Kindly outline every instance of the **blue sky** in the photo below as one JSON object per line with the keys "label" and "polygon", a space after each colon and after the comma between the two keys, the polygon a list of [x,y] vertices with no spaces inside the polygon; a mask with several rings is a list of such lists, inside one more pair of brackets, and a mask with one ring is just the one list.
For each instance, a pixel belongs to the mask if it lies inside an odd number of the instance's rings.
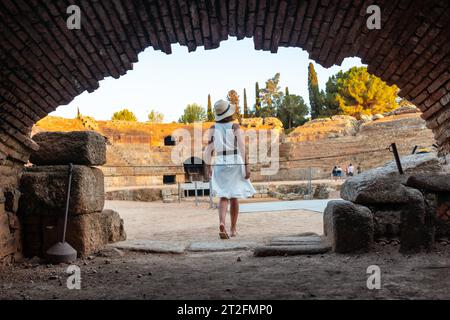
{"label": "blue sky", "polygon": [[[220,48],[213,50],[204,50],[202,46],[195,52],[189,54],[186,48],[174,44],[171,56],[149,48],[139,55],[139,62],[135,64],[133,69],[119,79],[108,78],[100,82],[100,88],[90,94],[86,92],[77,97],[68,106],[60,106],[52,115],[70,118],[75,118],[77,108],[85,115],[93,116],[98,120],[109,120],[114,112],[126,108],[132,110],[140,121],[146,121],[149,111],[153,109],[163,113],[165,122],[177,121],[187,104],[196,102],[206,108],[208,94],[211,94],[212,102],[225,98],[229,90],[235,89],[241,97],[242,102],[243,88],[247,89],[248,104],[253,106],[255,99],[255,81],[259,82],[263,88],[266,80],[274,76],[279,71],[281,75],[280,84],[283,89],[288,85],[290,93],[301,95],[309,104],[307,82],[307,68],[310,61],[307,52],[297,48],[280,48],[277,54],[254,50],[252,38],[239,41],[232,37],[228,41],[222,42]],[[336,66],[326,69],[315,63],[321,89],[325,89],[325,84],[329,77],[341,70],[347,70],[353,66],[362,66],[360,58],[347,58],[340,67]]]}

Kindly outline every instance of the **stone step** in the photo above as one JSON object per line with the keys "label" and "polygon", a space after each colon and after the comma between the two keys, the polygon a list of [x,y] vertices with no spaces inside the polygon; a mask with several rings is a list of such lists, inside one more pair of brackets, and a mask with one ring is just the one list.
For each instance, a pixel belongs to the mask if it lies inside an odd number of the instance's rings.
{"label": "stone step", "polygon": [[327,244],[291,244],[289,245],[277,245],[261,246],[256,248],[254,252],[254,256],[257,257],[282,256],[301,255],[324,254],[331,250],[331,246]]}
{"label": "stone step", "polygon": [[137,251],[141,252],[156,253],[181,254],[185,252],[186,246],[185,244],[180,243],[172,241],[165,241],[147,240],[143,239],[141,240],[129,240],[117,243],[110,245],[111,247],[124,250]]}
{"label": "stone step", "polygon": [[322,254],[331,250],[331,246],[323,237],[313,234],[302,236],[302,235],[278,237],[274,238],[266,245],[257,247],[254,251],[254,255],[257,257],[278,256],[295,255],[301,255]]}
{"label": "stone step", "polygon": [[217,241],[215,242],[194,242],[189,245],[187,249],[188,251],[197,252],[209,252],[222,251],[243,250],[250,250],[256,248],[257,244],[253,242],[245,242],[223,241]]}

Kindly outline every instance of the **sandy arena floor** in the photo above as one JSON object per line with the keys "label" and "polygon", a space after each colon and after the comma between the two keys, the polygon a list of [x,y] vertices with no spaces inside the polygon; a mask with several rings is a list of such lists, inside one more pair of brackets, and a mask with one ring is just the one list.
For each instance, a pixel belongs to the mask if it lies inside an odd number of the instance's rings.
{"label": "sandy arena floor", "polygon": [[[218,241],[218,230],[219,222],[217,210],[209,209],[209,203],[201,202],[197,208],[193,201],[184,201],[180,204],[176,203],[167,204],[160,202],[153,202],[147,203],[141,202],[107,201],[105,208],[116,210],[124,220],[127,239],[146,239],[183,242],[202,241]],[[247,241],[262,242],[276,236],[297,234],[307,232],[323,233],[322,214],[310,211],[281,211],[275,212],[244,213],[239,216],[238,225],[238,236],[231,241]],[[229,215],[227,215],[227,228],[229,228]]]}
{"label": "sandy arena floor", "polygon": [[[438,246],[433,253],[412,255],[398,254],[398,246],[386,245],[368,254],[356,255],[329,254],[306,256],[257,258],[249,251],[243,251],[173,254],[151,254],[117,250],[110,248],[84,259],[79,259],[74,263],[81,268],[81,290],[67,290],[67,265],[52,266],[39,263],[36,259],[28,260],[21,264],[0,269],[0,299],[425,299],[450,299],[450,246]],[[192,203],[177,204],[108,202],[107,207],[117,209],[124,219],[129,239],[169,240],[187,242],[201,240],[217,240],[217,213],[204,204],[197,209]],[[322,218],[320,213],[292,211],[288,212],[254,213],[242,214],[239,224],[239,240],[263,241],[273,236],[296,234],[303,232],[322,232]],[[369,290],[366,285],[368,275],[367,267],[371,265],[378,265],[381,270],[381,290]]]}

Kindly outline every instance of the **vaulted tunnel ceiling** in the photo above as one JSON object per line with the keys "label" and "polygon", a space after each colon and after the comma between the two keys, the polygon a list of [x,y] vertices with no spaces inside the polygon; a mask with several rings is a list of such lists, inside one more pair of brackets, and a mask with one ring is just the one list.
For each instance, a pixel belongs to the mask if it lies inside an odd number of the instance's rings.
{"label": "vaulted tunnel ceiling", "polygon": [[[131,69],[141,51],[150,46],[169,54],[173,43],[179,43],[194,52],[199,45],[208,49],[219,48],[220,42],[233,35],[238,38],[253,37],[255,49],[276,52],[280,46],[297,47],[307,50],[311,58],[326,67],[341,63],[345,57],[358,56],[369,66],[369,71],[391,84],[396,83],[401,89],[400,94],[420,107],[429,128],[433,130],[437,141],[444,149],[450,150],[450,5],[448,0],[387,0],[383,1],[345,0],[150,0],[82,0],[78,1],[24,0],[0,0],[0,159],[12,158],[26,163],[30,150],[38,148],[29,137],[30,129],[34,123],[61,105],[65,105],[85,90],[92,92],[99,86],[99,81],[109,76],[117,78]],[[370,31],[366,26],[368,6],[375,4],[381,8],[382,29]],[[77,4],[81,10],[81,30],[69,30],[66,25],[68,5]]]}

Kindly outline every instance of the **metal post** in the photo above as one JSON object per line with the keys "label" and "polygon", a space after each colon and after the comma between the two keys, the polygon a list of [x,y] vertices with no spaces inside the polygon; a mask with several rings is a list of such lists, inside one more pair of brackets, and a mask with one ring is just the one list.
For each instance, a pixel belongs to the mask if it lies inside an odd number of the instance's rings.
{"label": "metal post", "polygon": [[197,185],[197,181],[194,181],[195,195],[195,205],[198,206],[198,194]]}
{"label": "metal post", "polygon": [[209,185],[209,195],[210,207],[208,208],[213,209],[213,205],[212,190],[212,183],[210,178]]}
{"label": "metal post", "polygon": [[398,170],[400,174],[404,174],[401,163],[397,148],[395,143],[392,143],[389,148],[389,152],[390,150],[394,155],[395,160],[397,165]]}
{"label": "metal post", "polygon": [[309,183],[308,181],[309,200],[313,199],[312,198],[312,169],[313,168],[309,167]]}
{"label": "metal post", "polygon": [[181,203],[181,185],[179,181],[178,184],[178,202]]}
{"label": "metal post", "polygon": [[64,221],[63,234],[62,239],[62,243],[65,243],[67,226],[68,217],[69,207],[70,198],[72,179],[73,170],[73,166],[72,162],[69,166],[69,174],[67,191],[66,200],[65,216]]}
{"label": "metal post", "polygon": [[69,207],[70,196],[71,190],[71,186],[73,171],[73,164],[70,164],[69,166],[68,187],[67,185],[66,205],[64,219],[63,232],[61,242],[57,242],[46,251],[45,255],[48,261],[56,264],[66,262],[71,262],[77,258],[77,251],[65,241],[67,228]]}

